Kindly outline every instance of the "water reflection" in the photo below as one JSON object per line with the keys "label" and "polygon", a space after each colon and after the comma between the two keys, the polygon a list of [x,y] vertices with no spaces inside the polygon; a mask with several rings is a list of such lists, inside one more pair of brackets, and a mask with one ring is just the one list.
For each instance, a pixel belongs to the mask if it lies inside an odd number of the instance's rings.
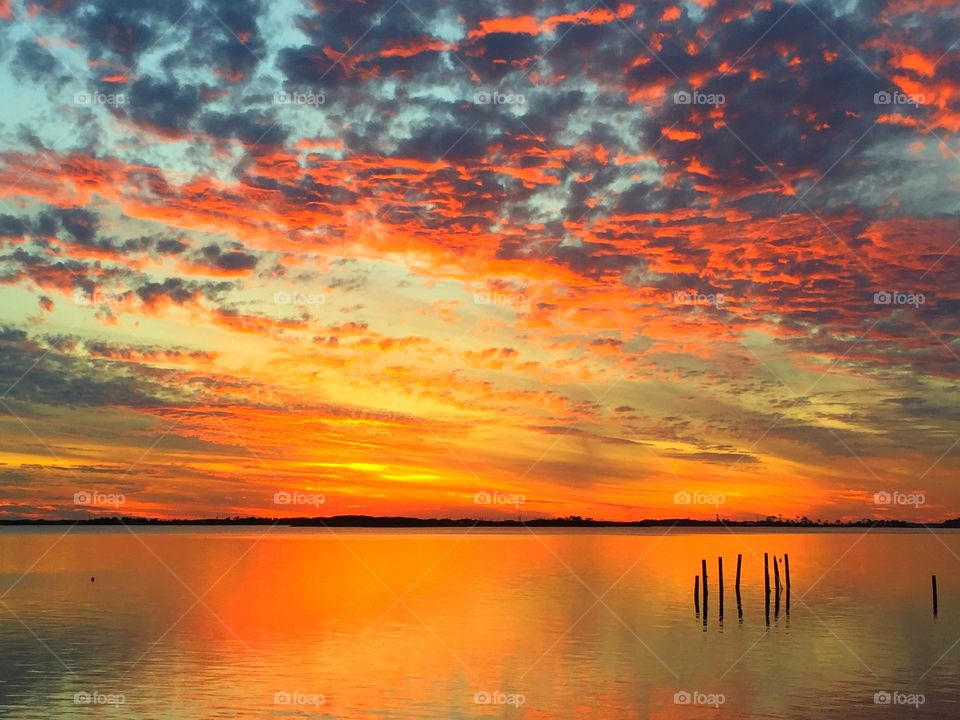
{"label": "water reflection", "polygon": [[[364,717],[443,718],[492,717],[700,717],[718,707],[736,717],[812,718],[839,711],[847,718],[876,717],[888,697],[897,716],[946,718],[957,716],[960,622],[949,600],[960,596],[960,536],[950,533],[762,533],[469,531],[391,532],[266,529],[143,530],[46,528],[0,532],[0,706],[4,715],[17,718],[88,717],[98,709],[116,717]],[[727,567],[742,555],[742,577],[734,585],[738,622],[724,624],[719,556]],[[940,613],[934,620],[930,606],[932,573],[939,577]],[[764,553],[773,561],[772,600],[765,587]],[[706,568],[707,584],[690,579]]]}

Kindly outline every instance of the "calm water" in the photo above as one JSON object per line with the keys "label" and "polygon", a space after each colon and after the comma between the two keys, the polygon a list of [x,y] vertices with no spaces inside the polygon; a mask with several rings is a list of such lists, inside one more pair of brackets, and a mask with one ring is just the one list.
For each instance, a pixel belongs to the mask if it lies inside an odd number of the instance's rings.
{"label": "calm water", "polygon": [[[951,533],[859,533],[532,531],[346,531],[271,529],[142,530],[46,528],[0,532],[0,716],[18,718],[214,718],[251,717],[436,718],[684,718],[959,717],[960,701],[960,535]],[[762,553],[790,554],[793,591],[790,614],[764,620]],[[710,606],[706,627],[693,611],[693,579],[702,558],[709,558]],[[716,558],[725,556],[725,617],[721,625],[717,614]],[[737,553],[743,553],[743,619],[738,621],[733,585]],[[935,572],[940,585],[940,614],[932,618],[930,579]],[[877,692],[899,693],[896,707],[874,704]]]}

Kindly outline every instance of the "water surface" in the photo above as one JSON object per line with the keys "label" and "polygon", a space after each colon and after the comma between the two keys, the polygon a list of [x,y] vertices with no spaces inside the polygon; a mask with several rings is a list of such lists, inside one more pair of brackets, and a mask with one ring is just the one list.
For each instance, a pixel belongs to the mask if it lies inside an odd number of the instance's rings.
{"label": "water surface", "polygon": [[[15,718],[250,718],[273,717],[398,718],[762,718],[960,717],[960,535],[949,532],[815,532],[647,530],[345,530],[270,528],[144,529],[47,527],[0,530],[0,716]],[[764,619],[763,553],[790,556],[792,587],[790,612]],[[710,590],[707,623],[693,611],[693,582],[702,558],[708,559]],[[725,563],[725,617],[719,621],[716,575],[718,554]],[[738,616],[733,587],[737,553],[743,554],[742,620]],[[940,613],[932,616],[930,577],[938,574]],[[897,707],[875,703],[876,693],[896,693]]]}

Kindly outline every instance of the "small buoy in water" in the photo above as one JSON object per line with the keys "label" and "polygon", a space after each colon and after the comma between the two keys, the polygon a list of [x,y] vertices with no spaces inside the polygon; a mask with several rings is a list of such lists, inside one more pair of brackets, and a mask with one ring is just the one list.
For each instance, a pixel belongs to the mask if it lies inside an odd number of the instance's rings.
{"label": "small buoy in water", "polygon": [[90,579],[92,583],[93,582],[95,581],[95,577],[92,576]]}

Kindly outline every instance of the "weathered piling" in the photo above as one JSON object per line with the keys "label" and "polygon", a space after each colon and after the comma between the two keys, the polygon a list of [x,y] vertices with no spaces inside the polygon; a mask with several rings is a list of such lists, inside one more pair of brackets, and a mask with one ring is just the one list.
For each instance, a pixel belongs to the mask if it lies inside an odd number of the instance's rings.
{"label": "weathered piling", "polygon": [[708,581],[706,560],[702,559],[701,563],[702,577],[703,623],[705,628],[707,624],[708,606]]}
{"label": "weathered piling", "polygon": [[769,563],[768,554],[764,552],[764,579],[765,595],[769,597],[770,591],[770,584]]}
{"label": "weathered piling", "polygon": [[742,554],[738,554],[737,559],[737,564],[735,584],[735,590],[737,603],[738,617],[741,621],[743,616],[740,586]]}
{"label": "weathered piling", "polygon": [[786,589],[786,608],[785,608],[787,616],[789,617],[790,611],[791,582],[790,578],[789,555],[785,553],[784,558]]}
{"label": "weathered piling", "polygon": [[722,556],[718,556],[718,579],[719,601],[719,620],[722,622],[724,613],[724,593],[723,570],[723,561]]}
{"label": "weathered piling", "polygon": [[768,554],[764,553],[764,573],[765,595],[765,619],[767,626],[770,622],[770,584],[769,565]]}
{"label": "weathered piling", "polygon": [[699,575],[695,575],[694,592],[694,597],[695,611],[697,616],[699,617],[700,609],[700,595],[699,597],[700,589],[699,587],[700,579]]}
{"label": "weathered piling", "polygon": [[774,618],[778,620],[780,609],[782,584],[780,577],[779,566],[780,560],[774,555],[773,561],[774,571],[775,593],[775,601]]}
{"label": "weathered piling", "polygon": [[933,614],[935,617],[938,613],[938,603],[937,580],[936,575],[932,575],[932,592]]}
{"label": "weathered piling", "polygon": [[701,565],[702,585],[702,589],[704,604],[706,604],[706,600],[708,592],[708,588],[707,561],[702,558]]}

